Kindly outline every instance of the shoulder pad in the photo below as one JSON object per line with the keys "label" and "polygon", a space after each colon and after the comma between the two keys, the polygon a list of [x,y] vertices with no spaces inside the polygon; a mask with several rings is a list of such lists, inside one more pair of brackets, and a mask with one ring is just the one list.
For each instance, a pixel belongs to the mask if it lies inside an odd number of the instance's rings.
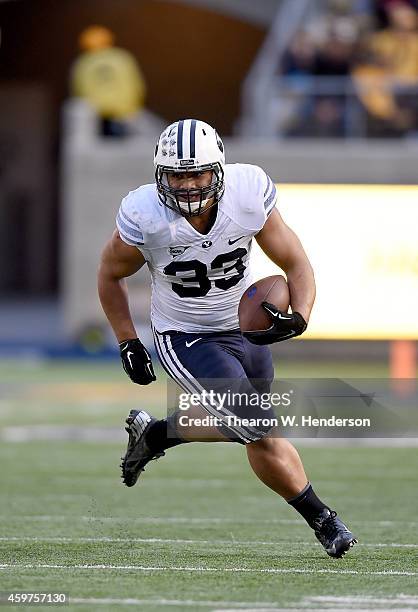
{"label": "shoulder pad", "polygon": [[247,164],[228,164],[225,169],[225,198],[224,212],[236,223],[246,230],[256,233],[260,231],[277,202],[277,192],[276,187],[270,177],[259,166]]}
{"label": "shoulder pad", "polygon": [[155,184],[147,184],[132,191],[122,200],[116,220],[116,224],[121,238],[128,244],[135,246],[140,246],[145,244],[147,235],[158,233],[161,227],[162,218],[162,211],[158,199]]}

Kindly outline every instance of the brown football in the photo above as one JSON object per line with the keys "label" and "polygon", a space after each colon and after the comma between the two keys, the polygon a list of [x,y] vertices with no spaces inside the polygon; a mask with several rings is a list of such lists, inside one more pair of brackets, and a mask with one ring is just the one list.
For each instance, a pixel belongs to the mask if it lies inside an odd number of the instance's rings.
{"label": "brown football", "polygon": [[288,311],[290,300],[289,289],[285,278],[281,275],[274,275],[259,280],[254,283],[245,291],[240,300],[238,311],[239,321],[241,331],[265,330],[272,325],[271,318],[260,304],[265,301],[275,305],[280,310],[284,312]]}

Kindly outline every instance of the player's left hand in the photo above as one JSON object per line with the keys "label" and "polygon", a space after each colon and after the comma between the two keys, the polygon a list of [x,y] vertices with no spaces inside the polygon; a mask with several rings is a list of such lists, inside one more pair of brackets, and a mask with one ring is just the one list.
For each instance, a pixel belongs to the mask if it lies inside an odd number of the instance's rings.
{"label": "player's left hand", "polygon": [[124,370],[133,382],[142,385],[147,385],[156,380],[154,372],[151,358],[147,350],[139,339],[135,338],[136,339],[126,340],[119,344],[122,363]]}
{"label": "player's left hand", "polygon": [[243,336],[248,339],[251,343],[258,345],[265,345],[286,340],[300,335],[307,329],[307,323],[299,312],[285,313],[272,304],[267,302],[262,302],[262,306],[270,316],[272,320],[272,326],[265,330],[243,332]]}

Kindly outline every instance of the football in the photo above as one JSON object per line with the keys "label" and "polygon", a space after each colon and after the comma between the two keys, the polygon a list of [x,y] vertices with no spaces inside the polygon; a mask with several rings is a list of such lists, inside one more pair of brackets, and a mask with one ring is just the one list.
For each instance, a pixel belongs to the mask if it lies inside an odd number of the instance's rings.
{"label": "football", "polygon": [[259,280],[254,283],[245,291],[240,300],[238,311],[239,321],[240,328],[242,332],[247,331],[264,330],[270,327],[272,323],[271,318],[261,305],[262,302],[266,301],[274,305],[282,311],[287,312],[290,302],[290,295],[288,286],[285,278],[281,275],[274,275]]}

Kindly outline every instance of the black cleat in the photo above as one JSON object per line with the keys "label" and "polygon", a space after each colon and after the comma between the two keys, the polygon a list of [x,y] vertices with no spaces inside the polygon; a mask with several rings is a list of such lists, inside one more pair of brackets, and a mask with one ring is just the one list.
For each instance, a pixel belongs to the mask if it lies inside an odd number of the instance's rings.
{"label": "black cleat", "polygon": [[337,513],[327,508],[325,508],[313,522],[312,526],[316,536],[326,551],[328,555],[334,558],[342,558],[348,550],[356,544],[357,540],[342,521],[337,517]]}
{"label": "black cleat", "polygon": [[164,452],[154,454],[149,448],[145,440],[145,435],[150,426],[158,420],[152,417],[145,411],[131,410],[126,420],[127,426],[125,429],[129,436],[127,450],[120,466],[122,469],[122,476],[123,482],[126,486],[130,487],[134,486],[148,462],[165,455]]}

